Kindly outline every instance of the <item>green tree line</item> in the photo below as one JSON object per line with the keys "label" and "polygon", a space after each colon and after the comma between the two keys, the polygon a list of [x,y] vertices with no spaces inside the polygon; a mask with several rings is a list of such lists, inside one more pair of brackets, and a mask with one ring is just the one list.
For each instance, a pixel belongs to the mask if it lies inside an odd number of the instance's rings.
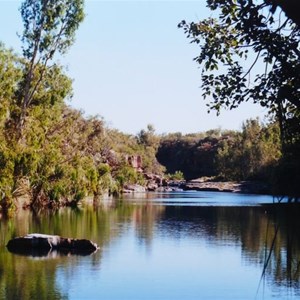
{"label": "green tree line", "polygon": [[166,166],[167,172],[173,173],[177,170],[182,171],[186,179],[193,179],[204,176],[212,177],[216,180],[230,181],[255,180],[263,181],[272,184],[275,182],[275,171],[278,166],[282,156],[279,127],[277,123],[262,124],[258,119],[251,119],[244,122],[241,131],[232,131],[218,129],[196,134],[191,134],[183,135],[178,133],[174,134],[168,134],[162,138],[157,154],[158,161]]}
{"label": "green tree line", "polygon": [[143,176],[133,168],[125,158],[129,155],[141,155],[143,164],[143,172],[162,173],[163,168],[157,161],[155,155],[158,144],[158,138],[153,131],[147,131],[143,130],[136,136],[125,134],[113,129],[107,128],[103,119],[97,116],[89,117],[84,117],[82,112],[68,106],[66,102],[72,95],[72,81],[65,73],[62,66],[54,65],[47,67],[43,72],[43,80],[35,91],[34,96],[27,108],[21,131],[19,125],[20,115],[23,105],[18,98],[23,89],[24,66],[28,61],[18,56],[11,50],[6,49],[2,43],[0,49],[0,74],[1,80],[0,101],[0,180],[1,204],[3,208],[8,208],[14,205],[16,198],[25,197],[29,205],[36,206],[76,202],[88,195],[99,196],[105,192],[119,192],[126,183],[143,183]]}
{"label": "green tree line", "polygon": [[20,9],[24,30],[21,37],[22,45],[22,56],[0,44],[0,201],[2,209],[10,209],[14,207],[17,199],[23,199],[29,206],[57,205],[75,203],[87,195],[97,197],[105,192],[119,192],[125,184],[141,182],[144,178],[126,161],[126,155],[139,154],[144,158],[144,171],[161,171],[155,157],[155,144],[147,143],[136,137],[128,135],[106,128],[105,123],[101,117],[84,117],[83,113],[68,106],[67,102],[72,96],[72,81],[67,75],[63,67],[54,61],[56,56],[65,54],[75,40],[75,33],[84,18],[84,0],[61,0],[57,1],[43,0],[23,0]]}

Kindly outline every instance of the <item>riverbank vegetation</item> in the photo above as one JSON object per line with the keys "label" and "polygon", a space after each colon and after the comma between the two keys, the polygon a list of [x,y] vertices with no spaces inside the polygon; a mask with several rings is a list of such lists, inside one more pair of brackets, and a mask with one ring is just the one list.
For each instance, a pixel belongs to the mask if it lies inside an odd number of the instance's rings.
{"label": "riverbank vegetation", "polygon": [[300,23],[299,18],[295,13],[300,7],[298,1],[290,0],[286,1],[268,0],[263,1],[227,0],[207,0],[207,5],[215,14],[216,18],[211,17],[199,22],[190,22],[182,21],[178,26],[183,29],[190,41],[200,47],[200,53],[194,60],[201,65],[203,97],[209,99],[208,107],[218,113],[224,108],[234,109],[244,102],[251,101],[267,109],[270,114],[276,119],[280,129],[280,134],[282,158],[274,175],[277,179],[277,193],[287,194],[292,198],[299,199],[300,191],[299,187],[300,175],[300,92]]}
{"label": "riverbank vegetation", "polygon": [[164,136],[161,140],[160,146],[157,153],[157,158],[162,164],[166,166],[168,172],[174,173],[177,169],[182,171],[186,179],[193,179],[201,177],[213,177],[217,180],[226,181],[230,181],[257,180],[272,183],[272,175],[278,164],[281,157],[280,133],[278,124],[272,123],[264,125],[257,119],[246,120],[241,131],[215,130],[211,130],[204,133],[181,135],[183,134],[171,134]]}
{"label": "riverbank vegetation", "polygon": [[[69,106],[68,102],[72,97],[72,82],[63,67],[54,61],[54,54],[64,54],[73,43],[76,30],[84,18],[82,0],[75,1],[34,1],[24,1],[21,7],[21,12],[25,29],[22,37],[23,45],[23,55],[18,55],[0,43],[0,205],[3,210],[12,210],[20,201],[23,206],[33,207],[69,205],[75,204],[86,196],[93,196],[95,200],[105,193],[119,193],[129,184],[147,185],[147,180],[153,175],[172,180],[192,179],[205,176],[221,180],[255,180],[267,182],[271,185],[274,193],[299,198],[299,107],[296,102],[299,87],[298,74],[294,68],[299,68],[299,64],[292,58],[288,56],[286,62],[293,73],[288,73],[282,62],[278,67],[276,58],[269,59],[273,64],[271,79],[277,74],[277,68],[283,68],[286,86],[292,89],[293,101],[285,97],[279,102],[264,92],[263,98],[259,93],[264,91],[263,87],[249,91],[245,85],[239,88],[246,89],[243,93],[250,94],[253,99],[268,107],[273,120],[265,125],[256,119],[245,121],[241,131],[232,131],[216,129],[201,133],[190,134],[174,133],[163,135],[157,135],[152,124],[135,135],[129,135],[108,127],[103,119],[97,116],[86,117],[83,113]],[[220,86],[218,77],[202,77],[206,95],[215,88],[213,107],[218,109],[222,106],[235,107],[242,100],[234,96],[243,90],[232,90],[226,80],[241,79],[242,74],[238,72],[233,76],[231,68],[230,74],[220,82],[227,82],[225,86]],[[204,22],[201,30],[195,25],[181,24],[189,35],[198,41],[198,35],[210,33]],[[293,49],[298,46],[298,31],[292,28],[292,41],[288,40],[293,55],[299,55]],[[213,63],[214,55],[211,51],[211,56],[198,58],[198,62],[208,61],[204,71],[216,68]],[[222,93],[228,98],[225,102],[217,102]],[[274,84],[274,93],[283,92]],[[226,58],[232,63],[231,67],[237,66],[233,60]],[[229,48],[224,53],[230,57]],[[232,12],[234,17],[238,10]],[[223,60],[221,53],[218,59]]]}
{"label": "riverbank vegetation", "polygon": [[145,170],[159,172],[162,167],[155,161],[155,143],[144,138],[151,137],[150,132],[144,132],[139,139],[107,128],[101,118],[95,116],[88,118],[83,116],[82,112],[73,109],[66,104],[72,96],[72,81],[67,75],[63,67],[54,61],[55,55],[64,55],[74,41],[77,29],[84,18],[84,0],[68,1],[26,1],[22,3],[20,10],[24,26],[24,30],[21,37],[23,54],[18,55],[12,50],[0,45],[0,193],[1,208],[11,210],[17,203],[16,199],[22,199],[24,205],[33,206],[56,205],[75,203],[87,195],[99,196],[105,192],[119,192],[125,183],[140,183],[144,180],[128,160],[129,155],[138,154],[143,158]]}

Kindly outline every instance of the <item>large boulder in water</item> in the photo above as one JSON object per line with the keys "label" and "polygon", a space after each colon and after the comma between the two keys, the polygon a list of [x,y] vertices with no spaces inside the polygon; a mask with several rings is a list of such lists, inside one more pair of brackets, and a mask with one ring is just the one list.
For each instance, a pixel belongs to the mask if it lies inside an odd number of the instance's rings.
{"label": "large boulder in water", "polygon": [[64,238],[57,235],[50,235],[34,233],[21,237],[17,237],[9,241],[7,245],[8,250],[14,253],[31,255],[32,254],[42,256],[54,250],[67,254],[71,254],[88,255],[96,251],[98,249],[98,245],[89,240],[85,239],[80,239]]}

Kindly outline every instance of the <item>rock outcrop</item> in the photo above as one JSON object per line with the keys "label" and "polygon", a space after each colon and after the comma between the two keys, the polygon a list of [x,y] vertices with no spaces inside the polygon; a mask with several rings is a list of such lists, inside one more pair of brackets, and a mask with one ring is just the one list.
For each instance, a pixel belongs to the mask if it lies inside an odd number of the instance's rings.
{"label": "rock outcrop", "polygon": [[122,193],[144,193],[146,192],[146,188],[143,186],[136,184],[128,184],[126,185],[125,185],[122,191]]}
{"label": "rock outcrop", "polygon": [[139,171],[142,171],[142,159],[140,155],[128,155],[127,157],[126,155],[126,159],[129,165],[135,169]]}
{"label": "rock outcrop", "polygon": [[89,240],[85,239],[80,239],[64,238],[57,235],[50,235],[34,233],[22,237],[18,237],[10,240],[7,245],[7,249],[11,252],[18,254],[39,256],[43,256],[54,250],[61,252],[64,254],[89,255],[98,250],[98,245]]}
{"label": "rock outcrop", "polygon": [[159,175],[150,173],[144,173],[144,178],[145,178],[147,182],[146,187],[147,187],[147,191],[156,191],[157,189],[163,185],[163,177]]}
{"label": "rock outcrop", "polygon": [[252,182],[248,181],[236,182],[220,182],[208,181],[204,181],[197,179],[199,180],[192,180],[185,183],[187,184],[182,185],[183,190],[209,191],[226,192],[246,193],[253,194],[269,194],[270,192],[268,185],[260,182]]}

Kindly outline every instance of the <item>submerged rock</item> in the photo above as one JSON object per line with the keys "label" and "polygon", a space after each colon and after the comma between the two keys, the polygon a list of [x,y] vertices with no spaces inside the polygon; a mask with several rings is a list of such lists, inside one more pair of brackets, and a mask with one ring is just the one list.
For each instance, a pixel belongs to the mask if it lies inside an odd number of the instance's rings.
{"label": "submerged rock", "polygon": [[53,250],[61,252],[64,254],[70,254],[87,255],[91,254],[98,249],[98,245],[89,240],[85,239],[80,239],[64,238],[57,235],[50,235],[34,233],[22,237],[18,237],[10,240],[7,245],[7,249],[11,252],[19,254],[39,256],[44,256],[49,254]]}

